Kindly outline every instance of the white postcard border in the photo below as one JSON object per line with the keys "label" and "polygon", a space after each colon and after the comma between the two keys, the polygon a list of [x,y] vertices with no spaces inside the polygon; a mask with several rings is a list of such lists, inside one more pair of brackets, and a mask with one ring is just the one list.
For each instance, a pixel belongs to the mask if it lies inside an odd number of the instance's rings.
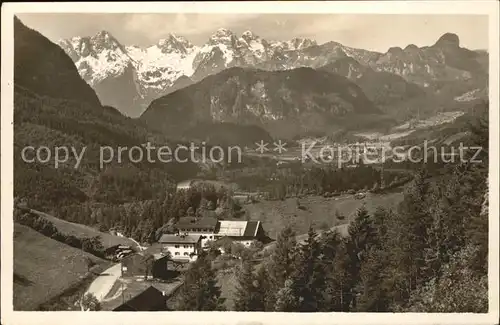
{"label": "white postcard border", "polygon": [[[499,118],[499,30],[499,7],[497,1],[411,1],[301,2],[173,2],[163,3],[145,2],[115,3],[111,2],[77,3],[2,3],[2,74],[1,90],[2,96],[1,125],[1,198],[2,202],[1,235],[1,322],[8,325],[43,324],[141,324],[145,323],[166,324],[255,324],[395,324],[497,324],[499,315],[499,247]],[[13,204],[13,123],[13,14],[28,13],[56,13],[60,12],[89,13],[195,13],[320,13],[397,14],[489,15],[490,105],[490,160],[489,243],[489,314],[383,313],[316,313],[312,314],[290,313],[232,312],[97,312],[26,312],[14,311],[12,302],[13,284],[12,277],[13,271],[13,222],[12,218]]]}

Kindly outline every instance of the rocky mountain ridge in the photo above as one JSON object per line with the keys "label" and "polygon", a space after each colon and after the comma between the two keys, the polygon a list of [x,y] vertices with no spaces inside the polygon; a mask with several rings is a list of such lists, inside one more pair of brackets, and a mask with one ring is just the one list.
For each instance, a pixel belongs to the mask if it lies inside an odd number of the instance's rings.
{"label": "rocky mountain ridge", "polygon": [[140,118],[150,127],[178,134],[186,134],[197,128],[201,124],[206,125],[212,123],[216,129],[220,123],[230,123],[245,126],[254,125],[262,128],[275,137],[289,138],[309,132],[329,131],[343,124],[358,122],[360,117],[378,119],[381,112],[365,95],[360,87],[343,76],[307,67],[281,71],[269,71],[249,68],[233,67],[206,78],[199,82],[154,100]]}
{"label": "rocky mountain ridge", "polygon": [[236,66],[252,66],[264,61],[271,60],[277,52],[298,50],[317,44],[313,40],[296,38],[285,42],[267,41],[248,31],[239,36],[226,29],[218,29],[203,46],[195,46],[182,36],[170,34],[153,45],[146,48],[135,46],[124,46],[107,31],[102,31],[91,37],[77,37],[61,40],[58,43],[74,61],[81,75],[96,91],[103,103],[112,106],[117,106],[125,115],[138,116],[153,99],[229,67]]}
{"label": "rocky mountain ridge", "polygon": [[[134,117],[140,115],[151,101],[206,77],[231,67],[247,67],[273,71],[305,67],[319,68],[340,60],[353,59],[363,68],[368,67],[375,71],[397,76],[432,93],[439,92],[447,83],[466,82],[473,84],[457,91],[453,96],[458,96],[478,88],[484,88],[487,80],[487,61],[488,54],[482,51],[473,51],[460,47],[458,36],[450,33],[444,35],[433,45],[420,48],[411,44],[404,48],[394,47],[383,53],[348,47],[333,41],[322,44],[310,39],[297,38],[287,41],[270,41],[262,38],[250,31],[238,35],[227,29],[221,28],[212,34],[204,45],[198,46],[194,45],[182,36],[171,34],[150,47],[124,46],[108,32],[102,31],[91,37],[75,37],[66,40],[62,40],[58,43],[74,61],[82,77],[93,87],[104,104],[117,107],[126,115]],[[343,76],[350,78],[349,69]]]}

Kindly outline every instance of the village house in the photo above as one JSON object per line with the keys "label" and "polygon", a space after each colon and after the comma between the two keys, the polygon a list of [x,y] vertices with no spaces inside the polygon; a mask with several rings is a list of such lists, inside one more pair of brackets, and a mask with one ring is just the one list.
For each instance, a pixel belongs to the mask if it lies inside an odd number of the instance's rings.
{"label": "village house", "polygon": [[115,245],[105,249],[104,254],[106,258],[112,260],[116,261],[121,260],[121,259],[134,253],[134,249],[131,246],[127,245]]}
{"label": "village house", "polygon": [[140,253],[130,255],[126,257],[121,260],[121,273],[122,277],[141,277],[152,278],[152,269],[154,261],[154,257]]}
{"label": "village house", "polygon": [[185,264],[190,262],[190,260],[173,260],[168,250],[167,250],[159,243],[155,243],[145,250],[126,257],[121,260],[122,270],[122,277],[132,277],[150,279],[155,279],[168,280],[178,276],[179,268]]}
{"label": "village house", "polygon": [[180,234],[163,234],[160,239],[159,242],[162,247],[163,251],[167,251],[171,253],[172,260],[180,260],[195,261],[199,252],[200,252],[202,248],[201,243],[201,235],[178,233]]}
{"label": "village house", "polygon": [[179,234],[201,236],[201,247],[206,248],[209,241],[215,241],[225,237],[229,238],[233,241],[238,242],[248,247],[254,240],[265,241],[267,238],[260,221],[232,220],[218,220],[215,218],[210,217],[200,218],[182,218],[175,226]]}
{"label": "village house", "polygon": [[159,290],[152,286],[150,286],[145,290],[131,299],[125,302],[121,305],[112,310],[114,311],[167,311],[167,299],[163,292]]}
{"label": "village house", "polygon": [[255,241],[263,241],[266,237],[260,221],[253,221],[231,220],[219,220],[214,236],[216,239],[220,239],[226,237],[230,239],[234,242],[238,242],[247,247],[248,247]]}
{"label": "village house", "polygon": [[218,222],[217,218],[213,217],[205,217],[201,218],[189,217],[184,217],[186,218],[181,218],[177,224],[175,224],[175,229],[181,234],[197,235],[201,236],[201,246],[202,248],[207,246],[208,241],[215,240],[214,235]]}

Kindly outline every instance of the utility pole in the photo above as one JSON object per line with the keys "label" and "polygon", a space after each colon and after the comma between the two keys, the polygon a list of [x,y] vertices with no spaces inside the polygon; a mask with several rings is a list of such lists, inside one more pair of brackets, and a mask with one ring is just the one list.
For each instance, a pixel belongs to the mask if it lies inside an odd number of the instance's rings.
{"label": "utility pole", "polygon": [[380,187],[381,189],[385,188],[384,170],[384,161],[382,161],[381,171],[380,176]]}
{"label": "utility pole", "polygon": [[122,304],[124,304],[124,299],[125,301],[124,294],[123,281],[120,281],[121,287],[121,289],[122,293],[121,291],[122,299]]}

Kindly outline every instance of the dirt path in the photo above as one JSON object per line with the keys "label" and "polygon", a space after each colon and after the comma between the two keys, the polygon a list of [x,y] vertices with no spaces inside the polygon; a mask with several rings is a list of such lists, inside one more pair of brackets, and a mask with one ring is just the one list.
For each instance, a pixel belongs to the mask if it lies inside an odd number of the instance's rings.
{"label": "dirt path", "polygon": [[90,293],[96,297],[98,301],[102,302],[105,296],[109,293],[115,283],[121,275],[121,265],[122,264],[118,263],[109,268],[100,274],[91,284],[87,290],[85,294]]}

